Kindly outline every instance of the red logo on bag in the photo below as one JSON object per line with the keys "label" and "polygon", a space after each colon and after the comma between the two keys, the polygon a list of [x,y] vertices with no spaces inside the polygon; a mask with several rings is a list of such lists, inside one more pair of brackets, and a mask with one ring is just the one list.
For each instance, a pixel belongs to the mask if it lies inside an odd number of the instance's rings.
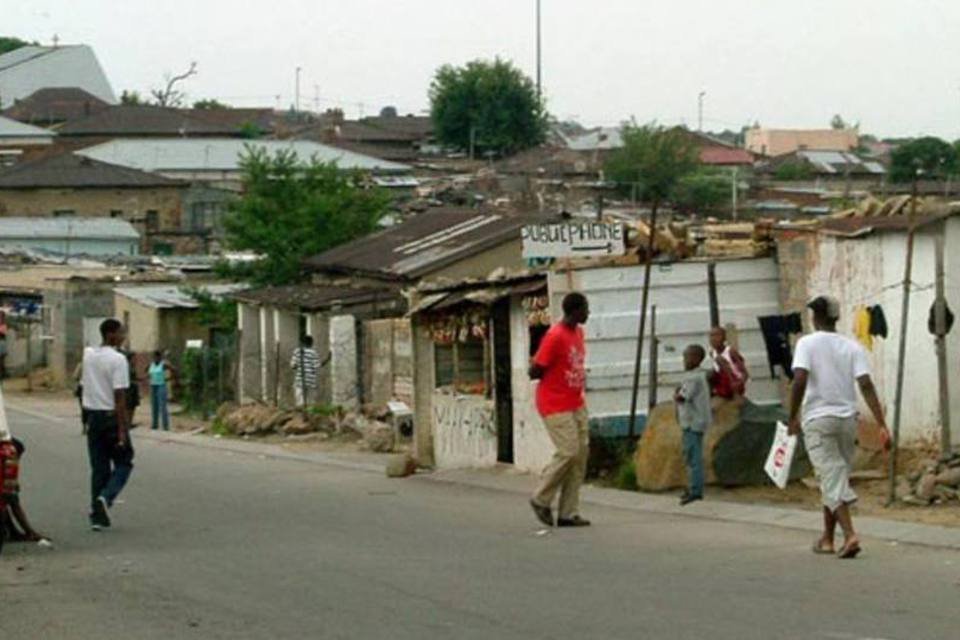
{"label": "red logo on bag", "polygon": [[784,447],[780,447],[775,451],[774,458],[774,466],[777,468],[781,468],[784,466],[786,454],[786,451]]}

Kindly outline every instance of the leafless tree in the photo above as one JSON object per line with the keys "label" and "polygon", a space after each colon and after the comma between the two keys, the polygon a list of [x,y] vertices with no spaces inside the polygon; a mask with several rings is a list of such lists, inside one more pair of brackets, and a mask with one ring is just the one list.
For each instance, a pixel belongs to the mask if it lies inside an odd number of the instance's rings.
{"label": "leafless tree", "polygon": [[166,74],[165,79],[166,84],[163,89],[154,89],[151,92],[156,104],[161,107],[179,108],[183,106],[186,96],[184,92],[175,88],[177,84],[198,73],[197,68],[197,63],[192,61],[189,68],[182,73],[175,75]]}

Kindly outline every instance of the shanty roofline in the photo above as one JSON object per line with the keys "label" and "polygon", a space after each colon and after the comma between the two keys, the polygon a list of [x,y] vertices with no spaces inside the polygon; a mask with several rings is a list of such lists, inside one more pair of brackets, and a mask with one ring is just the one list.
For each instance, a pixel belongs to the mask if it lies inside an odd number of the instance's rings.
{"label": "shanty roofline", "polygon": [[412,280],[511,240],[519,240],[521,227],[526,224],[546,221],[542,216],[510,216],[474,209],[440,209],[419,214],[399,225],[340,246],[306,260],[305,265],[313,271],[365,274],[384,279],[400,281]]}
{"label": "shanty roofline", "polygon": [[[174,284],[170,285],[134,286],[116,288],[114,292],[128,298],[144,306],[162,309],[177,308],[194,309],[199,308],[199,303],[183,286]],[[209,294],[215,299],[219,299],[233,292],[247,288],[249,285],[237,283],[210,285],[204,285],[197,287],[202,291]]]}
{"label": "shanty roofline", "polygon": [[228,298],[241,303],[299,311],[319,311],[362,304],[382,302],[386,305],[399,299],[399,292],[385,288],[356,288],[344,286],[300,284],[284,286],[250,289],[230,294]]}

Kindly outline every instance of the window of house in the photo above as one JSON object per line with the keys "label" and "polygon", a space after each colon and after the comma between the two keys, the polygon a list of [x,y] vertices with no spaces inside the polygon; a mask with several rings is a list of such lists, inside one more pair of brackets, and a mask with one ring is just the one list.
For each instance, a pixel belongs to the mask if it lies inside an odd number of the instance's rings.
{"label": "window of house", "polygon": [[485,393],[487,380],[486,352],[484,340],[470,340],[466,342],[455,342],[451,344],[434,344],[435,374],[436,387],[453,387],[458,391],[464,393],[481,394]]}
{"label": "window of house", "polygon": [[190,215],[190,229],[195,232],[208,231],[215,231],[220,229],[222,216],[225,210],[225,206],[223,202],[215,201],[201,201],[192,203]]}
{"label": "window of house", "polygon": [[159,229],[159,212],[156,210],[148,210],[146,213],[146,228],[148,232],[157,232]]}
{"label": "window of house", "polygon": [[57,209],[59,210],[54,210],[53,215],[55,217],[72,217],[76,216],[76,211],[71,209]]}
{"label": "window of house", "polygon": [[163,242],[154,242],[152,245],[152,251],[154,255],[161,256],[168,256],[173,255],[174,251],[174,247],[171,243]]}
{"label": "window of house", "polygon": [[111,210],[110,211],[110,217],[113,218],[122,218],[123,216],[123,210],[115,209]]}

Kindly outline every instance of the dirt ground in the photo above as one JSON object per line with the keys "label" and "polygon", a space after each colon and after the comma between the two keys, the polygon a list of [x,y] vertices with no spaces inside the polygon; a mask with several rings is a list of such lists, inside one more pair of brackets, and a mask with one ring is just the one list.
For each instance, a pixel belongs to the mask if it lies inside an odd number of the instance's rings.
{"label": "dirt ground", "polygon": [[[908,504],[898,500],[888,508],[889,487],[888,470],[889,459],[886,454],[860,452],[853,479],[854,489],[860,498],[854,510],[856,514],[887,519],[955,527],[960,527],[960,502],[954,501],[926,506]],[[820,510],[819,493],[814,478],[810,477],[801,482],[791,483],[784,491],[772,486],[758,487],[726,488],[714,487],[708,488],[708,495],[717,499],[740,502],[772,504],[812,510]],[[900,449],[898,460],[898,469],[901,476],[922,469],[926,462],[938,456],[938,445],[933,442],[925,442],[908,449]],[[898,498],[902,496],[898,487]]]}

